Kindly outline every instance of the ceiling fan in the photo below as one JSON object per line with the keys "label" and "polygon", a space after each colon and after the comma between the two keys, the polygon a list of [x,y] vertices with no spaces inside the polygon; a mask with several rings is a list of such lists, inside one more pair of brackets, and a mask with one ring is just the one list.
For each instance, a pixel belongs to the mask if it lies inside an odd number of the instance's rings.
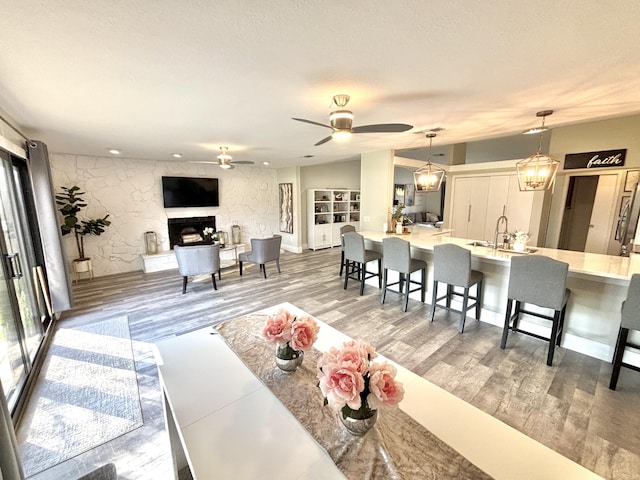
{"label": "ceiling fan", "polygon": [[412,129],[413,125],[398,123],[378,124],[367,125],[352,127],[353,113],[345,108],[351,97],[345,94],[333,95],[333,103],[339,108],[329,114],[330,125],[325,124],[306,119],[292,117],[293,120],[320,126],[328,128],[332,130],[332,134],[315,143],[315,147],[321,145],[327,142],[333,138],[344,138],[356,133],[381,133],[402,132]]}
{"label": "ceiling fan", "polygon": [[[235,169],[234,165],[245,164],[254,164],[253,161],[242,160],[238,160],[234,161],[231,156],[228,152],[228,147],[222,146],[218,148],[220,148],[220,153],[217,157],[217,164],[220,168],[227,169]],[[194,163],[216,163],[212,161],[202,161],[200,162],[191,162]]]}

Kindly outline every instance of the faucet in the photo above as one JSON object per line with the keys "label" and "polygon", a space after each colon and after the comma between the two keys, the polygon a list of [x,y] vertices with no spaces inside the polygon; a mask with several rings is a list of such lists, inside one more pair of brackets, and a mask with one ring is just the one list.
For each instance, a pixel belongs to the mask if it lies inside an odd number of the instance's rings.
{"label": "faucet", "polygon": [[[503,215],[498,218],[498,219],[496,223],[496,227],[495,229],[493,249],[495,251],[497,250],[498,240],[498,235],[500,234],[504,234],[502,235],[508,234],[508,221],[507,216]],[[503,231],[499,231],[500,225],[503,220],[504,222],[504,229]]]}

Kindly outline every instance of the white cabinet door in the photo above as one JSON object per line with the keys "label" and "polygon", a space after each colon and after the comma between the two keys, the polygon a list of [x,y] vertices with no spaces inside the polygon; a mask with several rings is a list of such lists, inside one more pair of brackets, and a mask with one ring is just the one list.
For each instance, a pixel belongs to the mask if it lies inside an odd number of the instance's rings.
{"label": "white cabinet door", "polygon": [[327,248],[332,246],[332,224],[327,224],[325,225],[316,225],[314,228],[313,249],[323,248]]}
{"label": "white cabinet door", "polygon": [[[484,233],[481,239],[485,240],[494,241],[496,224],[499,217],[503,215],[507,215],[509,187],[510,181],[510,176],[506,175],[500,176],[492,176],[489,180],[489,187],[487,199],[486,221],[485,226]],[[508,226],[510,231],[513,231],[511,219],[509,216]]]}
{"label": "white cabinet door", "polygon": [[612,224],[611,219],[616,217],[614,211],[616,200],[615,192],[616,188],[617,175],[609,174],[611,175],[600,175],[598,181],[588,233],[584,251],[590,253],[607,254],[608,248],[608,242],[611,234]]}
{"label": "white cabinet door", "polygon": [[454,186],[452,205],[451,211],[452,215],[450,226],[453,230],[452,234],[454,237],[467,238],[467,232],[470,215],[470,201],[471,179],[467,177],[465,178],[456,178]]}
{"label": "white cabinet door", "polygon": [[474,179],[471,183],[469,221],[466,238],[477,240],[484,240],[485,230],[487,223],[487,202],[490,184],[490,177],[479,177]]}
{"label": "white cabinet door", "polygon": [[453,235],[460,238],[465,238],[477,240],[481,240],[485,239],[485,232],[487,213],[487,201],[490,185],[490,177],[460,177],[455,180],[454,195],[452,209],[453,215],[451,227],[454,230]]}
{"label": "white cabinet door", "polygon": [[537,230],[532,232],[531,218],[533,209],[534,199],[536,192],[532,191],[520,191],[518,183],[517,175],[511,175],[509,181],[509,189],[505,214],[508,218],[509,228],[510,231],[520,230],[531,234],[531,242],[537,242]]}

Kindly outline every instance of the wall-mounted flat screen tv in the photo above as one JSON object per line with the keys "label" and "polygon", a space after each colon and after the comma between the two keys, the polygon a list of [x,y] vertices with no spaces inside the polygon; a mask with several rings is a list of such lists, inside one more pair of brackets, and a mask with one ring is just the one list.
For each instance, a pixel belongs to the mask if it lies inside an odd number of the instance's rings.
{"label": "wall-mounted flat screen tv", "polygon": [[219,206],[219,201],[218,178],[188,177],[177,177],[163,176],[162,181],[164,208],[194,207],[215,207]]}

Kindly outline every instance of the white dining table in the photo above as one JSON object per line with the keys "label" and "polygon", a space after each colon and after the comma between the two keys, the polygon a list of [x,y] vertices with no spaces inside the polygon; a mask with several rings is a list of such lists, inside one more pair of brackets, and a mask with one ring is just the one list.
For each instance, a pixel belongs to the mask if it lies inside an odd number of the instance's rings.
{"label": "white dining table", "polygon": [[[336,479],[345,478],[325,451],[268,389],[245,365],[227,345],[212,326],[156,343],[156,353],[176,478],[178,470],[188,465],[194,479],[231,478],[235,480],[265,478],[292,479]],[[405,395],[399,408],[483,471],[497,479],[543,480],[552,479],[597,479],[601,477],[396,363],[388,360],[398,369],[397,378],[404,385]],[[322,352],[351,338],[316,318],[321,330],[313,347]],[[306,314],[289,302],[261,311],[266,314],[283,307],[299,315]]]}

